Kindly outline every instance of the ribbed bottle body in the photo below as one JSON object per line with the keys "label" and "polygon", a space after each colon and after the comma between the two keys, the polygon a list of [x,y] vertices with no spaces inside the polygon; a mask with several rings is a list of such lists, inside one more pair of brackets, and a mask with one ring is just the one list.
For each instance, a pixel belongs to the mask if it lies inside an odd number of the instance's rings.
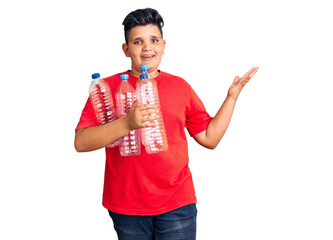
{"label": "ribbed bottle body", "polygon": [[105,105],[103,99],[103,95],[99,86],[100,85],[96,85],[90,94],[90,100],[94,109],[97,120],[99,125],[105,124],[106,122],[106,116]]}
{"label": "ribbed bottle body", "polygon": [[111,90],[108,84],[107,84],[104,80],[99,83],[100,90],[102,94],[105,108],[106,116],[106,122],[110,122],[116,119],[117,119],[117,115],[116,111],[114,107]]}
{"label": "ribbed bottle body", "polygon": [[141,136],[142,142],[145,147],[146,152],[150,154],[155,153],[162,151],[166,151],[168,149],[168,145],[163,118],[162,114],[160,110],[160,104],[157,86],[155,79],[141,79],[137,86],[136,92],[139,105],[146,104],[154,104],[159,109],[159,113],[150,114],[153,115],[158,115],[157,119],[153,121],[156,126],[154,127],[141,128]]}
{"label": "ribbed bottle body", "polygon": [[[126,80],[122,80],[120,84],[116,93],[117,114],[119,118],[121,118],[125,117],[128,113],[136,98],[135,91],[128,81]],[[132,130],[122,138],[122,140],[120,144],[120,154],[123,156],[128,156],[139,155],[141,152],[140,139],[139,130]]]}
{"label": "ribbed bottle body", "polygon": [[[89,94],[90,98],[97,120],[100,125],[110,122],[117,119],[117,115],[116,111],[114,107],[114,104],[110,87],[103,79],[99,77],[99,74],[93,74],[93,80],[89,88]],[[108,147],[114,147],[119,145],[121,140],[122,139],[119,139],[107,146]]]}

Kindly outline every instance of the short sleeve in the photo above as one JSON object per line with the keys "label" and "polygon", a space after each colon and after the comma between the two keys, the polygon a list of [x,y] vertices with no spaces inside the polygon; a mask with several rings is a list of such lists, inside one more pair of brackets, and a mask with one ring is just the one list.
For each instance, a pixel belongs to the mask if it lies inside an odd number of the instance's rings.
{"label": "short sleeve", "polygon": [[90,127],[97,126],[98,124],[93,107],[89,98],[88,99],[82,111],[80,119],[75,130],[76,131],[81,128],[85,128]]}
{"label": "short sleeve", "polygon": [[202,102],[192,88],[190,90],[190,101],[189,108],[186,115],[186,120],[185,125],[191,137],[207,129],[207,127],[212,118],[207,112]]}

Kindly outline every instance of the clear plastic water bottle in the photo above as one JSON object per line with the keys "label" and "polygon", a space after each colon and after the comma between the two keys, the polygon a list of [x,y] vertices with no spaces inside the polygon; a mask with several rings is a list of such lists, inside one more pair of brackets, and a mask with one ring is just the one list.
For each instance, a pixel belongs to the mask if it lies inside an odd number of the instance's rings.
{"label": "clear plastic water bottle", "polygon": [[[89,88],[89,94],[92,105],[94,109],[97,120],[100,125],[110,122],[118,118],[117,117],[117,116],[112,97],[110,86],[101,78],[99,73],[94,73],[96,74],[92,74],[92,81]],[[107,146],[108,147],[114,147],[119,145],[121,139],[119,139]]]}
{"label": "clear plastic water bottle", "polygon": [[[138,103],[139,105],[146,104],[152,104],[156,105],[160,112],[151,115],[158,115],[158,119],[153,121],[156,125],[155,127],[141,128],[141,138],[143,143],[145,147],[146,152],[150,154],[155,153],[162,151],[166,151],[168,148],[168,144],[162,114],[160,110],[160,103],[158,93],[157,84],[155,79],[149,77],[148,74],[145,73],[140,75],[140,82],[138,83],[136,91]],[[148,72],[148,66],[146,65],[141,66],[141,70]]]}
{"label": "clear plastic water bottle", "polygon": [[[141,65],[140,68],[142,74],[147,74],[149,79],[149,66],[147,65]],[[144,130],[141,129],[140,132],[141,140],[143,145],[146,145],[145,140],[145,134]],[[136,84],[136,89],[138,89],[138,84],[140,83],[141,79],[140,75],[139,77]],[[157,85],[155,79],[152,78],[152,81],[155,81],[156,86]]]}
{"label": "clear plastic water bottle", "polygon": [[[122,118],[127,115],[136,98],[135,90],[128,81],[128,74],[124,74],[120,76],[121,82],[116,92],[116,98],[117,112],[118,118]],[[122,138],[120,145],[120,154],[123,156],[127,156],[140,155],[141,151],[140,139],[139,130],[132,130]]]}

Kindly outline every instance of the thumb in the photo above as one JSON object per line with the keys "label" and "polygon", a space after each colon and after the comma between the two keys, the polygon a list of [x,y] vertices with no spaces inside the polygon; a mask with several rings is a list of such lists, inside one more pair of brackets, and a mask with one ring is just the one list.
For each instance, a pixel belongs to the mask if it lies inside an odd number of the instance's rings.
{"label": "thumb", "polygon": [[236,76],[234,79],[233,83],[238,83],[240,79],[239,76]]}
{"label": "thumb", "polygon": [[138,101],[136,99],[131,106],[129,111],[133,111],[138,105]]}

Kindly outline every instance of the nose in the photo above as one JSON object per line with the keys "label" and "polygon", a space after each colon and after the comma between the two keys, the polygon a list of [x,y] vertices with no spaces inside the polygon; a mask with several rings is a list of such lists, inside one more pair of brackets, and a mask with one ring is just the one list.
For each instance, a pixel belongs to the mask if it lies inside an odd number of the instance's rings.
{"label": "nose", "polygon": [[143,51],[147,51],[151,50],[151,43],[149,41],[145,41],[143,47]]}

